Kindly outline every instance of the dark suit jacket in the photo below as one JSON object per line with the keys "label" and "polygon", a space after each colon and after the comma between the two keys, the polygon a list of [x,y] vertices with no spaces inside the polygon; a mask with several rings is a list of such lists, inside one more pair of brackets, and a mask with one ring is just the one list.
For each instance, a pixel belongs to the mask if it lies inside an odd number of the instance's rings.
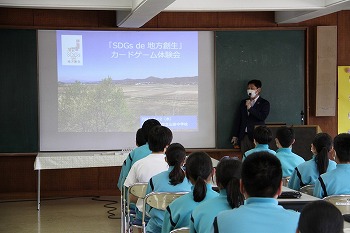
{"label": "dark suit jacket", "polygon": [[238,114],[235,122],[234,123],[234,127],[233,136],[234,136],[238,137],[238,143],[240,144],[241,139],[244,137],[245,131],[246,126],[247,128],[247,132],[250,139],[251,140],[253,140],[253,132],[255,125],[265,125],[265,120],[267,117],[269,113],[270,109],[270,103],[265,99],[264,99],[260,96],[254,105],[254,106],[249,109],[249,116],[246,106],[246,102],[249,98],[242,100],[239,107],[239,114]]}

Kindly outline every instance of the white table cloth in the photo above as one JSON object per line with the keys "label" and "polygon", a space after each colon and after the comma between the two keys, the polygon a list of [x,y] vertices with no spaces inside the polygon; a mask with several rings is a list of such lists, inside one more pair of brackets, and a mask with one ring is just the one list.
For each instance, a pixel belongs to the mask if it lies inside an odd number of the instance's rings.
{"label": "white table cloth", "polygon": [[121,151],[111,152],[95,152],[88,151],[86,152],[39,152],[35,160],[34,165],[34,170],[38,170],[38,184],[37,209],[40,210],[40,186],[41,170],[52,169],[60,169],[83,168],[100,167],[121,166],[128,155],[128,152]]}

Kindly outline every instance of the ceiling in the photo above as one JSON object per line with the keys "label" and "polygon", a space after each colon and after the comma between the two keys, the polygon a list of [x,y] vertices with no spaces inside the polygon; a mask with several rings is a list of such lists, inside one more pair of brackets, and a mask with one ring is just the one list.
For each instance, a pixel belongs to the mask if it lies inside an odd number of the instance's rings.
{"label": "ceiling", "polygon": [[275,22],[279,24],[288,23],[296,23],[332,13],[343,10],[350,10],[350,0],[258,0],[98,0],[62,0],[58,1],[46,0],[0,0],[0,7],[14,7],[44,9],[63,9],[86,10],[117,10],[117,16],[116,23],[118,27],[133,28],[139,28],[155,16],[161,12],[218,12],[271,11],[275,12]]}

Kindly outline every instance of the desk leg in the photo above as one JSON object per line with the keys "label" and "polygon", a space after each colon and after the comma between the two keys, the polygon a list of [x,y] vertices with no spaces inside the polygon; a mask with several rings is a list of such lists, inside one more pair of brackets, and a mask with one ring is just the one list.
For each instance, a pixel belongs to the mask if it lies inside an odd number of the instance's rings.
{"label": "desk leg", "polygon": [[38,170],[38,187],[37,196],[38,194],[37,199],[37,209],[39,212],[40,208],[40,185],[41,179],[40,181],[41,170]]}

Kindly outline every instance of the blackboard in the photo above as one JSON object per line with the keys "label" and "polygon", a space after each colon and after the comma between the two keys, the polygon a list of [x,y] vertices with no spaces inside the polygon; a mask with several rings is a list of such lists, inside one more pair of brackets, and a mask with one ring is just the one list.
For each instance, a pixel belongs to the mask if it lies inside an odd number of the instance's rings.
{"label": "blackboard", "polygon": [[1,53],[0,60],[0,147],[0,153],[23,153],[38,152],[38,100],[37,71],[37,53],[36,30],[14,30],[0,29],[0,49]]}
{"label": "blackboard", "polygon": [[271,106],[271,110],[266,122],[282,122],[289,125],[301,124],[301,111],[304,111],[305,55],[305,30],[261,30],[259,31],[223,31],[215,32],[216,94],[216,142],[217,148],[223,149],[228,148],[233,148],[230,142],[233,133],[232,131],[235,120],[236,113],[241,100],[247,97],[246,90],[247,82],[252,79],[260,79],[262,82],[262,91],[261,96],[269,101]]}

